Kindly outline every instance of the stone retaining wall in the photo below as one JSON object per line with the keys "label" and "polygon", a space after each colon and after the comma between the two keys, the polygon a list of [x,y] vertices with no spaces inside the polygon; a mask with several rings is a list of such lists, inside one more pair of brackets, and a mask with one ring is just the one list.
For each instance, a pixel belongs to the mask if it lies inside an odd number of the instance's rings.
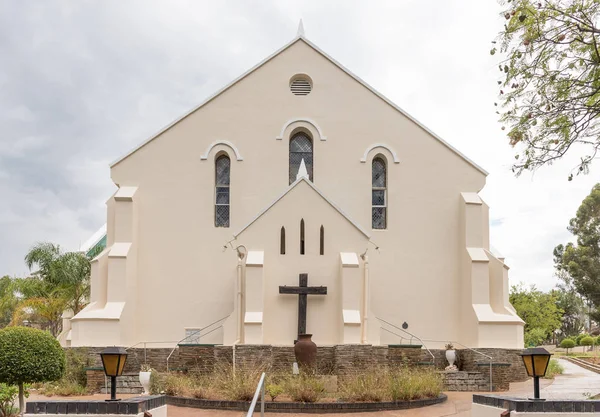
{"label": "stone retaining wall", "polygon": [[[492,377],[495,390],[508,390],[510,382],[520,382],[529,379],[520,354],[523,350],[515,349],[505,349],[481,348],[476,351],[492,357]],[[489,359],[475,352],[465,349],[457,350],[459,353],[459,369],[472,372],[483,372],[489,379]]]}
{"label": "stone retaining wall", "polygon": [[[317,358],[317,369],[320,374],[334,374],[342,377],[351,373],[375,367],[416,366],[430,366],[442,371],[447,364],[444,349],[431,350],[433,359],[428,351],[417,346],[411,347],[400,345],[383,346],[359,345],[319,346]],[[174,350],[170,348],[154,348],[150,349],[136,348],[129,349],[124,373],[137,374],[144,361],[154,369],[163,372],[167,370],[167,358],[171,355],[168,361],[169,371],[197,372],[203,374],[209,373],[219,366],[229,366],[233,362],[234,350],[233,346],[196,345],[181,345]],[[237,367],[256,368],[264,370],[291,370],[295,359],[293,346],[251,345],[240,345],[235,347],[235,359]],[[492,376],[495,390],[507,389],[510,382],[527,380],[527,375],[518,350],[504,349],[478,349],[484,353],[493,357]],[[489,364],[484,357],[466,349],[458,349],[457,354],[457,363],[461,371],[482,373],[487,380],[489,377]],[[79,348],[67,348],[88,356],[93,368],[102,368],[99,353],[103,348]],[[99,383],[91,373],[88,377],[90,386],[95,390]]]}
{"label": "stone retaining wall", "polygon": [[[90,392],[99,393],[110,393],[111,379],[105,376],[103,369],[86,369],[87,383],[87,387]],[[143,389],[139,381],[139,373],[132,373],[128,374],[124,374],[117,378],[117,393],[122,394],[139,394],[143,392]]]}

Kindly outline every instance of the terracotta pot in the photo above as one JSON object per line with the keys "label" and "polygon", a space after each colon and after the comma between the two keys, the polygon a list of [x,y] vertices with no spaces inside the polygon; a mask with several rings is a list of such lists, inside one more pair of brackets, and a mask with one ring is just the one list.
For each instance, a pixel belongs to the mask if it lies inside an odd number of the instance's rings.
{"label": "terracotta pot", "polygon": [[314,369],[316,365],[317,345],[311,340],[312,334],[303,334],[298,336],[298,340],[294,347],[295,356],[298,363],[301,368],[306,369]]}

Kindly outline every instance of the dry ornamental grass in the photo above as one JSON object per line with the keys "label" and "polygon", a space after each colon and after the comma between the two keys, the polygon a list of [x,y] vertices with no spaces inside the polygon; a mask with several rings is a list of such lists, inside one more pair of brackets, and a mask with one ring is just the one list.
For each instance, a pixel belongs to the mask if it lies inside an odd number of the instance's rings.
{"label": "dry ornamental grass", "polygon": [[[284,373],[267,373],[266,393],[273,400],[304,402],[333,401],[338,400],[357,402],[406,401],[429,398],[438,398],[442,391],[443,383],[440,374],[431,369],[401,367],[396,369],[374,368],[357,374],[345,376],[339,380],[337,393],[327,393],[322,376],[305,373],[295,375]],[[234,373],[231,367],[224,367],[215,370],[212,374],[204,376],[177,374],[160,374],[153,372],[151,379],[151,390],[153,394],[164,393],[168,395],[206,399],[222,399],[242,401],[251,401],[262,372],[256,369],[239,369]]]}

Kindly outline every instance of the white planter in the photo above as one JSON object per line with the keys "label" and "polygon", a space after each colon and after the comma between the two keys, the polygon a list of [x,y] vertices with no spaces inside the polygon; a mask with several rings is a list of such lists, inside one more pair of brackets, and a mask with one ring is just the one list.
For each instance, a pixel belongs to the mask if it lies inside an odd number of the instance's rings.
{"label": "white planter", "polygon": [[142,386],[144,391],[143,394],[145,395],[149,395],[149,391],[150,383],[151,372],[140,372],[139,375],[139,380]]}
{"label": "white planter", "polygon": [[446,356],[446,358],[449,364],[449,366],[454,366],[454,364],[456,360],[456,351],[454,350],[446,350],[445,354]]}

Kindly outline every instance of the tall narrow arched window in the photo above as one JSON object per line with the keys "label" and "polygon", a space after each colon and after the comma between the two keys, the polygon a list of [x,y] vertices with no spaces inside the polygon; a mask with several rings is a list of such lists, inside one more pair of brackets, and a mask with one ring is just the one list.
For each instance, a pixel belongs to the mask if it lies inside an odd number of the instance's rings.
{"label": "tall narrow arched window", "polygon": [[313,181],[313,145],[312,140],[308,134],[304,132],[299,132],[294,134],[290,141],[289,156],[289,184],[292,184],[297,178],[299,172],[302,167],[302,160],[304,164],[309,181]]}
{"label": "tall narrow arched window", "polygon": [[229,227],[230,223],[230,158],[225,154],[218,156],[215,162],[215,227]]}
{"label": "tall narrow arched window", "polygon": [[280,254],[284,255],[286,250],[286,243],[285,238],[286,240],[285,233],[285,229],[282,225],[280,232]]}
{"label": "tall narrow arched window", "polygon": [[386,229],[387,225],[387,185],[386,164],[383,158],[377,155],[372,162],[372,229]]}
{"label": "tall narrow arched window", "polygon": [[302,219],[300,223],[300,254],[303,255],[305,254],[305,229],[304,220]]}
{"label": "tall narrow arched window", "polygon": [[324,255],[324,229],[323,225],[321,225],[320,230],[320,255]]}

